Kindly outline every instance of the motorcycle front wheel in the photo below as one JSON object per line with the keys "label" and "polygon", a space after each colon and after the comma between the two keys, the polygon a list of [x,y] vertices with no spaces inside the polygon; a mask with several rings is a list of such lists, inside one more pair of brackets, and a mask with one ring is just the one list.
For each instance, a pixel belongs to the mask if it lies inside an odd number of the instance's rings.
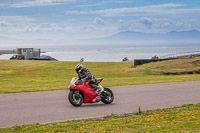
{"label": "motorcycle front wheel", "polygon": [[109,88],[104,88],[104,90],[101,95],[102,99],[101,101],[106,104],[111,104],[113,102],[114,98],[114,96],[112,92]]}
{"label": "motorcycle front wheel", "polygon": [[83,103],[83,96],[80,91],[76,90],[78,91],[70,91],[70,94],[69,92],[68,98],[70,102],[73,106],[78,107],[82,105]]}

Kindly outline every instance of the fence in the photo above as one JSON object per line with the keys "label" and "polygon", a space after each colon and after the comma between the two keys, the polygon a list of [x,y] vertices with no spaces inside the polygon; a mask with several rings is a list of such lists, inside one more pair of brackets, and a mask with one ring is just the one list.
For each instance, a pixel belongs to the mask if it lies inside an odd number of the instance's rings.
{"label": "fence", "polygon": [[183,57],[191,55],[200,55],[200,51],[193,51],[189,52],[184,52],[172,54],[165,55],[160,57],[160,59],[167,59],[174,58]]}
{"label": "fence", "polygon": [[188,56],[193,55],[199,55],[200,57],[200,51],[193,51],[189,52],[184,52],[172,54],[165,55],[160,57],[161,58],[155,59],[135,59],[134,62],[134,66],[136,66],[144,64],[153,62],[162,61],[176,59],[182,57],[183,58],[187,57],[188,59]]}

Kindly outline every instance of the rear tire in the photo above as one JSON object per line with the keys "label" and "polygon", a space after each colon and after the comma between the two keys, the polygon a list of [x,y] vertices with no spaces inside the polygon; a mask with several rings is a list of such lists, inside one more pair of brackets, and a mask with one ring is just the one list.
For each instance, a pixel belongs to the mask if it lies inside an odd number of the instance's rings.
{"label": "rear tire", "polygon": [[114,96],[112,92],[109,88],[104,88],[104,91],[102,93],[102,100],[101,101],[106,104],[111,104],[113,102],[114,98]]}
{"label": "rear tire", "polygon": [[83,96],[81,92],[77,90],[73,90],[75,91],[70,91],[69,95],[68,96],[69,101],[73,106],[78,107],[82,105],[83,103]]}

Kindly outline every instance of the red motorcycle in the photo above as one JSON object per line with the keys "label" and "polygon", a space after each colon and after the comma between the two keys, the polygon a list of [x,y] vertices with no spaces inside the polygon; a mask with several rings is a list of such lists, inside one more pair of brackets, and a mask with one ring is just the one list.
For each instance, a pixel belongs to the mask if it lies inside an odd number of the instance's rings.
{"label": "red motorcycle", "polygon": [[[72,78],[72,79],[69,86],[68,87],[70,90],[70,94],[69,92],[68,98],[70,102],[72,105],[77,107],[82,105],[84,103],[96,103],[101,101],[106,104],[111,104],[113,102],[114,98],[114,96],[112,92],[109,88],[104,88],[100,85],[99,85],[101,89],[98,93],[94,91],[93,90],[89,83],[89,81],[85,81],[81,83],[76,81],[78,81],[78,78]],[[99,78],[98,81],[98,83],[102,83],[101,82],[103,79],[104,78]]]}

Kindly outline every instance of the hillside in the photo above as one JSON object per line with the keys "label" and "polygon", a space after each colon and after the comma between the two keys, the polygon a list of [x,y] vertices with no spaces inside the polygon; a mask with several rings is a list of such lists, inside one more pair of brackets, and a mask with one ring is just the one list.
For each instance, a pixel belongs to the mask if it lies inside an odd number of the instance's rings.
{"label": "hillside", "polygon": [[[200,80],[200,77],[198,73],[200,69],[199,57],[194,59],[183,59],[153,63],[146,64],[138,67],[133,67],[133,62],[84,62],[83,65],[91,70],[91,71],[96,78],[100,78],[102,77],[105,79],[102,83],[103,86],[118,86],[125,85],[142,84],[159,83],[170,82],[183,81]],[[62,62],[40,61],[20,61],[0,60],[0,93],[23,92],[36,91],[51,90],[55,90],[66,89],[70,82],[72,77],[76,77],[77,75],[74,69],[75,65],[81,62]],[[170,72],[172,73],[177,72],[177,74],[171,74],[167,75],[166,72]]]}
{"label": "hillside", "polygon": [[130,31],[125,31],[117,33],[113,35],[101,38],[92,38],[76,40],[57,40],[53,38],[51,39],[41,39],[29,40],[17,39],[6,37],[1,37],[0,35],[0,41],[1,39],[0,45],[5,45],[10,47],[10,49],[13,49],[13,47],[33,47],[33,46],[42,48],[42,49],[47,47],[45,46],[53,46],[58,45],[62,46],[69,45],[93,45],[100,44],[98,45],[107,44],[105,45],[112,44],[114,45],[119,44],[124,44],[129,43],[133,44],[140,43],[167,43],[190,43],[188,44],[195,43],[200,43],[200,31],[195,30],[192,30],[188,31],[171,31],[167,33],[149,33]]}
{"label": "hillside", "polygon": [[124,42],[131,42],[138,43],[136,42],[149,43],[199,43],[200,41],[200,32],[196,30],[192,30],[190,31],[172,31],[164,34],[160,33],[146,33],[130,31],[126,31],[118,33],[108,37],[104,38],[104,40],[105,40],[113,42],[111,41],[119,42],[117,41]]}
{"label": "hillside", "polygon": [[130,69],[126,72],[133,73],[146,73],[154,75],[175,75],[192,74],[199,74],[200,72],[200,62],[199,57],[196,57],[196,59],[180,59],[165,61],[155,63],[145,64],[139,67],[133,68],[134,69]]}

